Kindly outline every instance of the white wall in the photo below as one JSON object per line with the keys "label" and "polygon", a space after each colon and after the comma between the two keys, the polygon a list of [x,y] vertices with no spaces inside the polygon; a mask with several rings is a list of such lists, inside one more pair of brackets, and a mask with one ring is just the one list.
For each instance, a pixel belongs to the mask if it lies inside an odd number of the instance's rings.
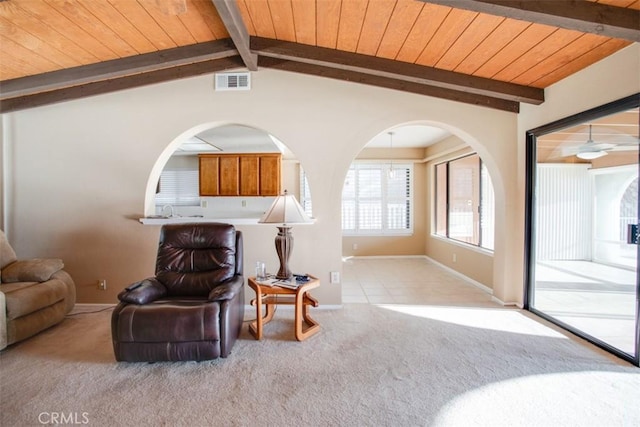
{"label": "white wall", "polygon": [[[521,264],[521,248],[514,249],[507,241],[520,219],[511,212],[522,201],[514,179],[517,173],[516,114],[368,86],[272,70],[260,70],[252,75],[253,87],[249,92],[213,92],[213,76],[202,76],[16,112],[3,115],[5,155],[12,168],[2,187],[7,199],[4,228],[19,256],[61,257],[77,283],[79,302],[115,302],[117,293],[125,284],[153,274],[158,227],[141,225],[136,219],[144,214],[146,189],[154,185],[165,160],[187,134],[192,134],[206,126],[235,123],[256,127],[273,134],[290,148],[309,176],[316,224],[294,228],[295,244],[291,262],[294,271],[312,273],[322,278],[322,286],[314,293],[322,304],[340,304],[340,286],[328,284],[329,271],[341,271],[340,199],[344,178],[351,161],[372,137],[395,125],[418,122],[446,127],[477,150],[490,169],[497,195],[497,224],[504,224],[507,232],[497,232],[495,261],[508,266]],[[238,226],[245,234],[245,272],[249,275],[256,260],[265,260],[268,265],[278,265],[273,243],[275,226]],[[494,273],[493,294],[505,301],[520,294],[523,280],[510,270]],[[96,291],[97,279],[108,279],[108,291]]]}

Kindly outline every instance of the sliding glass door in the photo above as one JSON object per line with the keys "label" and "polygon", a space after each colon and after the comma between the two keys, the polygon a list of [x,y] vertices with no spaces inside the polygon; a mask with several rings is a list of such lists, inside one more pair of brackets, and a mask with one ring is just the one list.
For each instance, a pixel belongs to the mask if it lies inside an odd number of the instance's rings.
{"label": "sliding glass door", "polygon": [[639,164],[638,142],[640,117],[638,108],[640,95],[635,95],[624,99],[533,130],[528,133],[527,210],[527,236],[528,262],[526,304],[528,309],[637,365],[639,361],[639,282],[638,278],[639,248],[638,242],[639,207],[638,186]]}

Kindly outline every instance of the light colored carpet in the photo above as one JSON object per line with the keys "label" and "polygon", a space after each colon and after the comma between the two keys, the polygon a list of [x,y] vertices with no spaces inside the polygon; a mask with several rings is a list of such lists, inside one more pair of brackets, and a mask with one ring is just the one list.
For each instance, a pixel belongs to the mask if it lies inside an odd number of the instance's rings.
{"label": "light colored carpet", "polygon": [[255,342],[245,329],[230,358],[200,363],[116,363],[112,353],[109,322],[111,311],[69,317],[63,323],[27,341],[0,352],[0,425],[5,426],[37,425],[51,420],[51,414],[73,415],[78,424],[88,421],[91,426],[419,426],[639,426],[640,422],[640,369],[609,356],[578,339],[568,337],[523,311],[498,308],[350,304],[339,310],[311,310],[323,328],[320,333],[301,343],[293,339],[292,310],[278,309],[275,320],[265,327],[265,340]]}

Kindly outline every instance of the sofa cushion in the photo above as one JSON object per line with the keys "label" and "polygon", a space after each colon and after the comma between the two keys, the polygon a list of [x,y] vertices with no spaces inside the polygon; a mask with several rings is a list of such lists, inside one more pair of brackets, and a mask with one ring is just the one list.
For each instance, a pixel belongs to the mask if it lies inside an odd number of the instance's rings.
{"label": "sofa cushion", "polygon": [[17,260],[17,256],[12,248],[9,244],[3,231],[0,229],[0,269],[2,269],[9,264],[14,262]]}
{"label": "sofa cushion", "polygon": [[49,280],[53,274],[62,269],[64,265],[61,259],[32,259],[28,260],[15,261],[2,269],[2,283],[25,282],[30,282],[32,281],[41,282]]}
{"label": "sofa cushion", "polygon": [[53,279],[45,282],[17,282],[4,284],[0,284],[0,290],[5,294],[6,304],[6,312],[7,320],[12,320],[52,305],[64,299],[68,292],[66,284],[60,280]]}
{"label": "sofa cushion", "polygon": [[12,344],[30,337],[64,320],[66,314],[64,300],[32,313],[20,317],[7,322],[7,344]]}

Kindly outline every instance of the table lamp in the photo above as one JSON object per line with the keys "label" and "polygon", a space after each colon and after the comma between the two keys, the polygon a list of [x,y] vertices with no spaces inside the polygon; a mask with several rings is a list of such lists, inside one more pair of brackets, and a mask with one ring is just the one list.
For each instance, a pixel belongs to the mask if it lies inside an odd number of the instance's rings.
{"label": "table lamp", "polygon": [[258,222],[268,224],[276,224],[279,231],[275,239],[275,246],[280,262],[280,267],[278,272],[275,277],[280,280],[289,280],[294,276],[288,266],[288,261],[293,248],[293,236],[290,231],[291,229],[291,224],[297,224],[312,223],[313,221],[306,213],[294,196],[289,194],[285,189],[284,194],[278,196],[270,207],[260,219]]}

